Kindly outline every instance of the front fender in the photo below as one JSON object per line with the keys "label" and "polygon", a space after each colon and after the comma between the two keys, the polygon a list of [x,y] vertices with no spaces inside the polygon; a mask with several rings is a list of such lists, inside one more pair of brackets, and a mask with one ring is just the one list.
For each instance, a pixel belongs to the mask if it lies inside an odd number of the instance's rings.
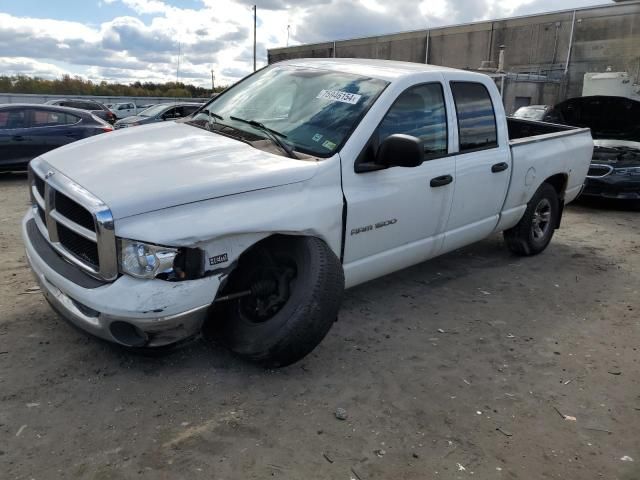
{"label": "front fender", "polygon": [[275,234],[315,236],[324,240],[339,258],[342,235],[342,194],[339,177],[339,169],[329,169],[307,181],[188,204],[116,220],[115,231],[117,236],[166,246],[201,248],[205,253],[205,271],[223,271],[231,267],[242,253],[260,240]]}

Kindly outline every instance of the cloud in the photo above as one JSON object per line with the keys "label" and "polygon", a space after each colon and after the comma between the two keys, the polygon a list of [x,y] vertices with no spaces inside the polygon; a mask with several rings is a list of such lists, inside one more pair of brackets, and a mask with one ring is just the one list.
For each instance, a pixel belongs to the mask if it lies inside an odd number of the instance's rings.
{"label": "cloud", "polygon": [[[175,79],[179,50],[181,78],[203,86],[210,85],[211,70],[215,70],[216,84],[233,83],[253,70],[253,0],[202,0],[192,3],[192,8],[179,8],[167,0],[101,0],[101,5],[117,6],[126,13],[95,26],[85,25],[80,22],[12,16],[8,13],[0,13],[0,64],[2,72],[39,72],[43,75],[58,75],[68,71],[82,74],[95,81],[116,79],[124,82],[140,80],[171,81]],[[400,0],[392,2],[381,0],[265,0],[258,3],[257,52],[258,68],[266,64],[267,48],[283,47],[287,41],[287,26],[290,26],[290,45],[365,36],[537,12],[559,8],[553,0]],[[561,8],[570,8],[601,3],[602,0],[566,0]]]}
{"label": "cloud", "polygon": [[68,72],[52,64],[36,61],[28,58],[18,57],[13,58],[0,58],[0,71],[5,75],[25,75],[50,79],[58,78]]}

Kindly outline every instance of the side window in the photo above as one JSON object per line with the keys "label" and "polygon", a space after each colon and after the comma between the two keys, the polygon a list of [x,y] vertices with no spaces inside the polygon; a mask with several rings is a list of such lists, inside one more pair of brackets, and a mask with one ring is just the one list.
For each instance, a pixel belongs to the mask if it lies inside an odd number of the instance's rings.
{"label": "side window", "polygon": [[27,125],[25,110],[13,109],[6,110],[0,111],[0,129],[12,129],[25,128],[29,125]]}
{"label": "side window", "polygon": [[428,158],[447,154],[448,133],[445,102],[442,85],[438,83],[430,83],[412,87],[401,94],[390,109],[380,124],[378,129],[380,142],[392,134],[405,134],[420,138],[424,143],[425,153]]}
{"label": "side window", "polygon": [[184,106],[183,109],[183,116],[187,116],[192,114],[194,112],[200,107],[198,106]]}
{"label": "side window", "polygon": [[175,118],[177,111],[177,106],[166,111],[162,116],[164,118]]}
{"label": "side window", "polygon": [[458,121],[459,141],[459,148],[460,152],[478,149],[497,147],[497,131],[495,113],[489,93],[484,84],[473,82],[451,82],[451,87],[454,99]]}
{"label": "side window", "polygon": [[56,112],[44,110],[38,110],[33,110],[32,125],[33,127],[54,126],[74,124],[79,121],[79,117],[68,113]]}

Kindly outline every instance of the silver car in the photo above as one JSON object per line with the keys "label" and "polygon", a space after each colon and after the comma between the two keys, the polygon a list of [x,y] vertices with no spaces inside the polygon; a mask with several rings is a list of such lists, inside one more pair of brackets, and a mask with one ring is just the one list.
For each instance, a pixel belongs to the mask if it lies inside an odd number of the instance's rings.
{"label": "silver car", "polygon": [[198,103],[167,103],[154,105],[144,110],[137,115],[128,117],[117,121],[114,126],[115,129],[119,129],[170,120],[174,120],[186,117],[190,115],[202,106]]}

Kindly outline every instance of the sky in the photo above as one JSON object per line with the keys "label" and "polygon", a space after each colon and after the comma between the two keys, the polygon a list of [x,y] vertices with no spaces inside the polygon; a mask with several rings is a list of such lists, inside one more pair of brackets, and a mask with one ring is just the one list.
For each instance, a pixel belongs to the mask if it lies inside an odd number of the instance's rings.
{"label": "sky", "polygon": [[178,72],[181,81],[207,87],[211,87],[211,70],[215,70],[215,85],[229,85],[253,71],[253,4],[257,2],[257,68],[267,64],[267,49],[291,45],[335,40],[550,11],[610,3],[611,0],[450,0],[102,0],[0,0],[0,74],[20,74],[52,78],[68,73],[93,80],[128,83],[136,81],[174,81]]}

